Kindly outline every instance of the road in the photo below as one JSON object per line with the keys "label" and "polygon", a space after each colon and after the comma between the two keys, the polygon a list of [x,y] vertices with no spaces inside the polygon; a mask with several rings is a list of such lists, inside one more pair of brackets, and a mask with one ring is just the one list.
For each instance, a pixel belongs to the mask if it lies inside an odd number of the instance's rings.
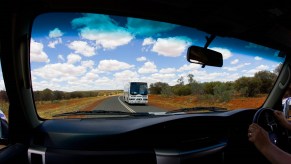
{"label": "road", "polygon": [[147,105],[130,105],[123,101],[123,96],[114,96],[105,100],[94,109],[95,110],[101,110],[112,111],[116,111],[133,112],[165,112],[165,110],[153,106]]}

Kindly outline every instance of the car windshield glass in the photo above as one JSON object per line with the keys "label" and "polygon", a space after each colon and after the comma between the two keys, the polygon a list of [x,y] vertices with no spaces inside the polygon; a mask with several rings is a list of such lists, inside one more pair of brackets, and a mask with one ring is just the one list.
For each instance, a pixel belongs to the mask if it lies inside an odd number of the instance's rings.
{"label": "car windshield glass", "polygon": [[31,36],[30,49],[31,76],[36,109],[39,116],[46,119],[104,117],[104,112],[101,117],[100,112],[87,112],[91,111],[109,111],[105,116],[117,117],[119,113],[124,116],[123,112],[140,113],[151,112],[151,115],[172,115],[176,113],[215,112],[225,112],[231,110],[246,108],[258,108],[263,104],[274,84],[280,71],[285,58],[278,50],[237,39],[217,36],[209,45],[209,49],[220,52],[223,57],[223,67],[200,66],[202,65],[187,62],[187,48],[192,45],[203,47],[209,34],[190,27],[163,22],[123,16],[110,15],[91,13],[45,13],[36,17],[33,23]]}
{"label": "car windshield glass", "polygon": [[148,94],[147,91],[147,85],[146,83],[142,83],[132,82],[130,88],[130,94],[135,95],[139,94],[143,95],[147,95]]}

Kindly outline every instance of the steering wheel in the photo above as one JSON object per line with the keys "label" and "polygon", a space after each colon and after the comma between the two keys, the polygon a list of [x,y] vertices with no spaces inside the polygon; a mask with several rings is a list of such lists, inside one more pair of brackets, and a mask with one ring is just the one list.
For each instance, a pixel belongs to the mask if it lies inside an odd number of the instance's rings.
{"label": "steering wheel", "polygon": [[269,108],[260,108],[255,114],[253,119],[253,123],[257,123],[259,125],[265,130],[269,133],[269,137],[271,141],[272,142],[280,148],[284,150],[287,150],[288,146],[288,130],[282,126],[281,126],[279,122],[274,115],[274,110]]}

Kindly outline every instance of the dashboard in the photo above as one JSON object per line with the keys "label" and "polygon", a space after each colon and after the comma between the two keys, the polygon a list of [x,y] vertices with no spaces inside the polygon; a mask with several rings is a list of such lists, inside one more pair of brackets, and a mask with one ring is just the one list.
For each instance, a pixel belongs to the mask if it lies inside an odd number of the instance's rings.
{"label": "dashboard", "polygon": [[30,147],[28,151],[30,161],[41,161],[41,163],[60,163],[64,162],[75,163],[79,163],[85,161],[107,163],[114,163],[118,161],[122,163],[156,163],[160,164],[165,163],[169,164],[180,163],[206,162],[225,163],[232,163],[238,160],[250,160],[253,155],[258,155],[252,144],[248,141],[247,134],[248,127],[251,122],[256,110],[250,109],[243,109],[220,113],[190,114],[180,115],[128,118],[98,118],[86,119],[46,120],[38,127],[32,137]]}

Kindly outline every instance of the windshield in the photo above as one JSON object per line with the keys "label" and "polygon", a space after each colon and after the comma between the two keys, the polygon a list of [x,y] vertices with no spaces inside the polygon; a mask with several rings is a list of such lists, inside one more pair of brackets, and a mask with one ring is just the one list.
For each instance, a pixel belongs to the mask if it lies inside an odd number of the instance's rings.
{"label": "windshield", "polygon": [[148,93],[147,88],[147,84],[145,83],[140,83],[132,82],[130,88],[130,94],[135,95],[139,94],[143,95],[147,95],[148,94],[147,91]]}
{"label": "windshield", "polygon": [[[43,118],[52,119],[65,113],[71,112],[77,115],[82,111],[115,111],[136,113],[153,112],[167,113],[181,109],[209,109],[204,107],[210,107],[212,113],[216,111],[213,107],[225,111],[246,108],[258,108],[264,103],[280,71],[285,58],[278,55],[280,51],[232,38],[216,37],[207,48],[223,53],[223,67],[218,67],[202,66],[197,64],[186,62],[187,47],[194,45],[204,47],[206,40],[210,35],[206,33],[190,27],[162,22],[129,17],[87,13],[48,13],[37,16],[33,23],[30,50],[31,74],[35,103],[38,115]],[[89,117],[83,112],[81,118],[98,117],[99,112],[91,112]],[[73,114],[68,118],[75,118]],[[113,112],[107,112],[108,116]]]}

